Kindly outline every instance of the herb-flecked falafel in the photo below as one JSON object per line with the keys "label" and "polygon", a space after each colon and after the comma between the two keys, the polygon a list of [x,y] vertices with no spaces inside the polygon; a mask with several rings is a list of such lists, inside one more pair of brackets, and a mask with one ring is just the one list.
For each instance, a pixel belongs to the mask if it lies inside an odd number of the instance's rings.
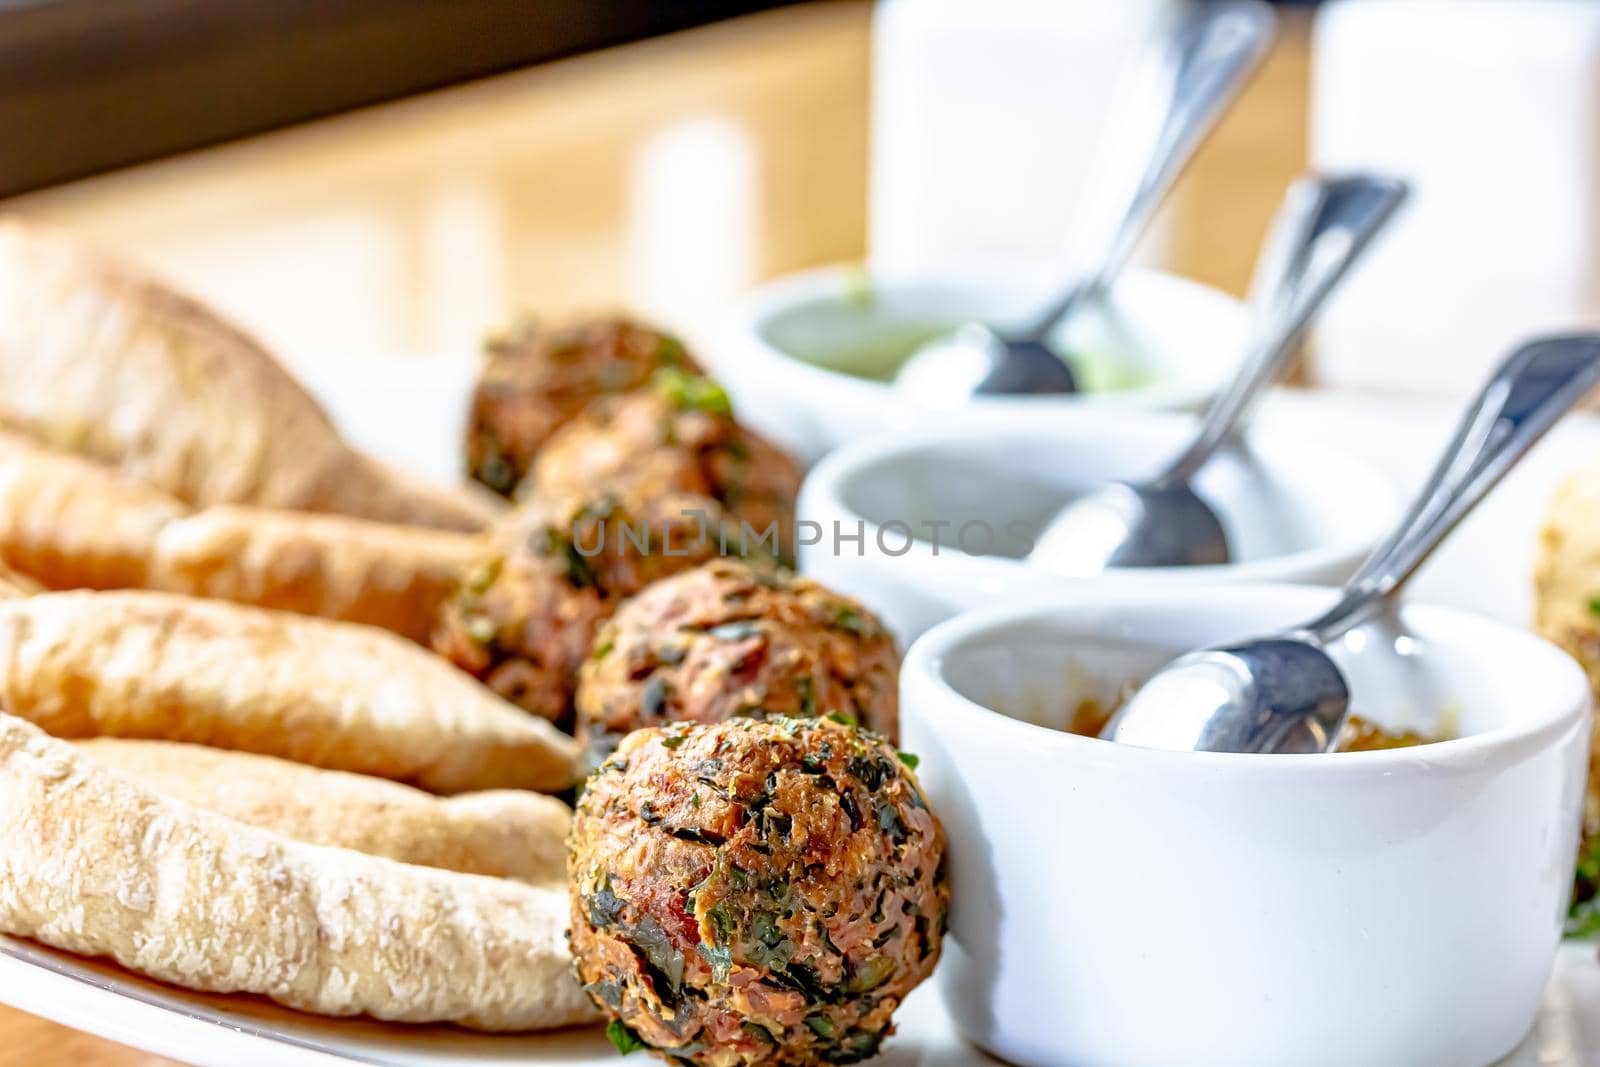
{"label": "herb-flecked falafel", "polygon": [[466,445],[469,476],[498,493],[510,496],[548,438],[596,397],[631,390],[647,383],[654,371],[667,366],[698,374],[698,367],[680,343],[670,335],[621,318],[603,318],[554,329],[539,329],[530,321],[486,342],[484,363],[472,398]]}
{"label": "herb-flecked falafel", "polygon": [[713,722],[738,717],[811,716],[841,713],[892,741],[898,737],[898,655],[892,637],[872,613],[856,601],[773,565],[719,558],[655,583],[621,607],[599,632],[593,653],[581,669],[576,701],[579,737],[594,751],[605,751],[630,730],[675,721]]}
{"label": "herb-flecked falafel", "polygon": [[601,487],[540,496],[523,504],[494,535],[493,545],[483,562],[464,576],[440,610],[431,642],[434,650],[482,680],[502,696],[540,716],[559,722],[568,719],[578,670],[590,651],[595,634],[617,605],[652,582],[711,559],[736,543],[719,506],[709,499],[681,493],[634,494],[621,487]]}
{"label": "herb-flecked falafel", "polygon": [[784,559],[792,557],[795,501],[802,475],[794,460],[763,437],[736,422],[726,393],[713,381],[669,369],[656,372],[649,387],[597,400],[550,438],[535,458],[523,494],[616,481],[642,491],[673,490],[698,494],[718,501],[731,518],[746,523],[755,536],[770,535],[765,550]]}
{"label": "herb-flecked falafel", "polygon": [[931,972],[939,955],[949,898],[942,831],[908,765],[884,739],[832,719],[733,720],[636,731],[592,776],[576,807],[569,858],[570,942],[579,978],[595,1003],[612,1018],[612,1037],[621,1044],[640,1042],[676,1062],[715,1067],[763,1063],[800,1065],[855,1062],[873,1055],[892,1028],[892,1015],[905,996]]}

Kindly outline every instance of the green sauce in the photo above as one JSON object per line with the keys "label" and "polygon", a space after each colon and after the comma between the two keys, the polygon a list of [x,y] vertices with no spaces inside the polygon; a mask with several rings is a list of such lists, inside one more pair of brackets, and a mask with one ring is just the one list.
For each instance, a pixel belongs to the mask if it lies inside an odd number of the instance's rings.
{"label": "green sauce", "polygon": [[[841,374],[881,383],[891,382],[903,364],[920,348],[960,326],[960,318],[943,321],[913,318],[878,294],[863,276],[848,278],[839,298],[820,300],[787,312],[769,325],[767,340],[792,358]],[[1147,387],[1156,378],[1152,367],[1135,353],[1117,350],[1126,346],[1105,339],[1114,335],[1102,330],[1065,355],[1084,392],[1106,392]]]}
{"label": "green sauce", "polygon": [[[832,371],[871,381],[886,383],[892,381],[902,365],[921,347],[950,332],[957,324],[938,324],[905,328],[866,336],[848,347],[787,352],[793,357]],[[1149,385],[1155,378],[1150,368],[1102,351],[1083,350],[1069,353],[1066,357],[1083,392],[1104,392],[1139,388]]]}

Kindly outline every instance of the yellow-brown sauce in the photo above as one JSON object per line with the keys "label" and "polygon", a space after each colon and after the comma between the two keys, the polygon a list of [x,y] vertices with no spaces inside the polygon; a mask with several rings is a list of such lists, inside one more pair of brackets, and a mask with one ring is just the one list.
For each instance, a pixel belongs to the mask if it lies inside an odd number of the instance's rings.
{"label": "yellow-brown sauce", "polygon": [[[1346,723],[1335,751],[1365,751],[1410,747],[1440,740],[1411,730],[1391,730],[1358,715],[1352,715]],[[1084,699],[1073,708],[1066,727],[1068,732],[1088,736],[1098,736],[1122,702],[1121,699],[1109,705],[1093,699]]]}

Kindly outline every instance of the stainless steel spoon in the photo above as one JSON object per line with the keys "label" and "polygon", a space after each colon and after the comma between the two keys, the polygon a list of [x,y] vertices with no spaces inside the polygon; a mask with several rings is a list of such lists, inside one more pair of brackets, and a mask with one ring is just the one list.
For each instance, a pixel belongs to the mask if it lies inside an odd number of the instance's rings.
{"label": "stainless steel spoon", "polygon": [[1226,0],[1194,5],[1173,21],[1164,47],[1136,69],[1130,92],[1119,95],[1113,122],[1124,151],[1140,169],[1135,177],[1119,166],[1107,172],[1099,198],[1111,204],[1099,217],[1117,220],[1104,236],[1086,243],[1094,254],[1077,259],[1081,266],[1068,288],[1027,327],[1002,338],[980,323],[967,323],[918,350],[901,369],[894,384],[919,403],[934,408],[956,407],[975,394],[1069,393],[1077,390],[1069,365],[1045,343],[1060,323],[1109,289],[1167,192],[1264,53],[1275,23],[1271,8],[1255,0]]}
{"label": "stainless steel spoon", "polygon": [[1288,364],[1309,321],[1407,195],[1405,183],[1368,174],[1335,178],[1305,177],[1292,184],[1265,245],[1252,284],[1253,323],[1250,339],[1235,379],[1209,408],[1192,442],[1160,475],[1142,484],[1113,484],[1076,498],[1045,527],[1029,557],[1030,564],[1066,576],[1092,576],[1109,568],[1220,565],[1231,561],[1229,538],[1214,510],[1191,488],[1190,481],[1225,441],[1264,385],[1276,379]]}
{"label": "stainless steel spoon", "polygon": [[1309,622],[1274,635],[1183,655],[1156,673],[1113,717],[1100,736],[1132,745],[1175,750],[1302,753],[1327,751],[1336,743],[1350,711],[1350,688],[1342,672],[1325,650],[1351,630],[1374,617],[1454,527],[1553,424],[1600,379],[1600,333],[1533,340],[1512,354],[1491,378],[1467,414],[1429,481],[1389,539],[1359,568],[1331,609]]}

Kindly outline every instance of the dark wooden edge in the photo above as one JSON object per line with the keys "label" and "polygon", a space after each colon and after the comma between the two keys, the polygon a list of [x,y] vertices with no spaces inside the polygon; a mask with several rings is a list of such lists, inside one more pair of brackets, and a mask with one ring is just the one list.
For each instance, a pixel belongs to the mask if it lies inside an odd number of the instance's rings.
{"label": "dark wooden edge", "polygon": [[782,5],[788,0],[37,0],[10,7],[0,0],[0,197],[496,73]]}

